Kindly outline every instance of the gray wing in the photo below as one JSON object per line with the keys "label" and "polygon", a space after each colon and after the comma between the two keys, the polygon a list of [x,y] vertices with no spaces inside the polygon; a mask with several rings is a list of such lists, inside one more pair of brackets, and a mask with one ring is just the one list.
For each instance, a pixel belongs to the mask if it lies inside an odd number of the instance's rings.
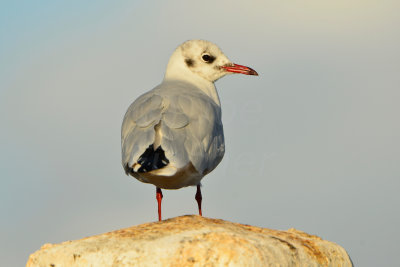
{"label": "gray wing", "polygon": [[165,152],[166,157],[172,166],[178,169],[186,166],[190,161],[200,174],[206,174],[214,169],[222,159],[224,152],[224,143],[223,128],[221,120],[221,111],[219,106],[203,93],[185,88],[185,92],[183,95],[181,90],[172,89],[160,91],[152,91],[138,98],[130,107],[126,113],[122,127],[122,154],[124,167],[127,163],[131,166],[135,163],[148,146],[154,143],[156,136],[154,126],[160,123],[159,132],[161,146]]}
{"label": "gray wing", "polygon": [[[170,105],[162,119],[161,128],[162,136],[161,145],[164,149],[167,158],[172,158],[178,168],[185,165],[190,161],[199,173],[205,174],[213,170],[221,161],[225,151],[224,142],[223,128],[221,120],[221,112],[220,107],[207,96],[202,93],[192,92],[186,92],[186,94],[175,94],[169,98]],[[183,116],[187,118],[187,124],[181,123],[183,120],[175,118]]]}
{"label": "gray wing", "polygon": [[138,158],[146,149],[150,145],[154,142],[155,134],[154,126],[160,121],[162,113],[162,97],[151,92],[149,92],[141,96],[132,103],[125,114],[122,126],[121,133],[122,161],[124,168],[127,164],[131,167],[136,162]]}

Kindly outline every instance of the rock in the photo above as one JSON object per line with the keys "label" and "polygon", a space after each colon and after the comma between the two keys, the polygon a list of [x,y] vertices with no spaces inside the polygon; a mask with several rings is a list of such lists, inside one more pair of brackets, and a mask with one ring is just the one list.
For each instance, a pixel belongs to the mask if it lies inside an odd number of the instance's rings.
{"label": "rock", "polygon": [[197,216],[182,216],[158,222],[148,223],[74,241],[69,241],[58,244],[45,244],[42,248],[31,255],[27,263],[26,267],[101,266],[261,266],[352,266],[351,260],[345,250],[339,245],[295,229],[290,229],[286,231],[273,230]]}

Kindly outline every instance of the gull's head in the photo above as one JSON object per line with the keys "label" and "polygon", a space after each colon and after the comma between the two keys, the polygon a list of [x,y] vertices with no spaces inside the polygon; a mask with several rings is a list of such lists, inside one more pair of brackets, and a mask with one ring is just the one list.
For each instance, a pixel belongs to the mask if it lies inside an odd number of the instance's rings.
{"label": "gull's head", "polygon": [[200,77],[210,82],[214,82],[227,74],[237,73],[249,75],[258,75],[256,71],[248,67],[232,63],[222,52],[219,47],[212,43],[204,40],[190,40],[180,45],[171,56],[167,68],[165,77],[173,79],[187,79],[190,77]]}

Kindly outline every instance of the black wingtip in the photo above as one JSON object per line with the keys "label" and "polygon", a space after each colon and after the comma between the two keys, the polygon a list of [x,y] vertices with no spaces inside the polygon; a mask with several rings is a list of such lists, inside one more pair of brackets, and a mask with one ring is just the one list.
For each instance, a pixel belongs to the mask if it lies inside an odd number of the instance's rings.
{"label": "black wingtip", "polygon": [[154,150],[154,147],[152,143],[139,158],[137,162],[142,166],[136,171],[139,173],[143,173],[158,169],[160,169],[168,165],[170,161],[166,158],[165,153],[161,146]]}

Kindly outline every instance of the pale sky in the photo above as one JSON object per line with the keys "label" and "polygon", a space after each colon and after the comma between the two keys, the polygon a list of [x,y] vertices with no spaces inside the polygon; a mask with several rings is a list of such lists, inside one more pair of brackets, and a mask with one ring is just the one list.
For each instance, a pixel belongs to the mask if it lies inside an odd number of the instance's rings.
{"label": "pale sky", "polygon": [[[203,1],[190,4],[186,1],[99,1],[93,2],[44,0],[39,2],[29,1],[14,1],[0,4],[0,175],[1,179],[0,206],[0,255],[4,266],[24,266],[29,255],[46,243],[57,243],[157,220],[155,187],[126,176],[120,162],[120,128],[125,111],[134,99],[161,82],[169,56],[179,44],[189,39],[205,39],[216,43],[233,62],[254,68],[261,76],[254,77],[231,75],[216,82],[221,101],[226,144],[226,155],[217,169],[203,179],[204,216],[275,229],[295,228],[337,243],[346,249],[356,266],[395,266],[398,262],[400,183],[400,104],[400,29],[399,2],[382,0],[296,1]],[[194,187],[177,190],[164,190],[163,213],[165,218],[197,213]]]}

